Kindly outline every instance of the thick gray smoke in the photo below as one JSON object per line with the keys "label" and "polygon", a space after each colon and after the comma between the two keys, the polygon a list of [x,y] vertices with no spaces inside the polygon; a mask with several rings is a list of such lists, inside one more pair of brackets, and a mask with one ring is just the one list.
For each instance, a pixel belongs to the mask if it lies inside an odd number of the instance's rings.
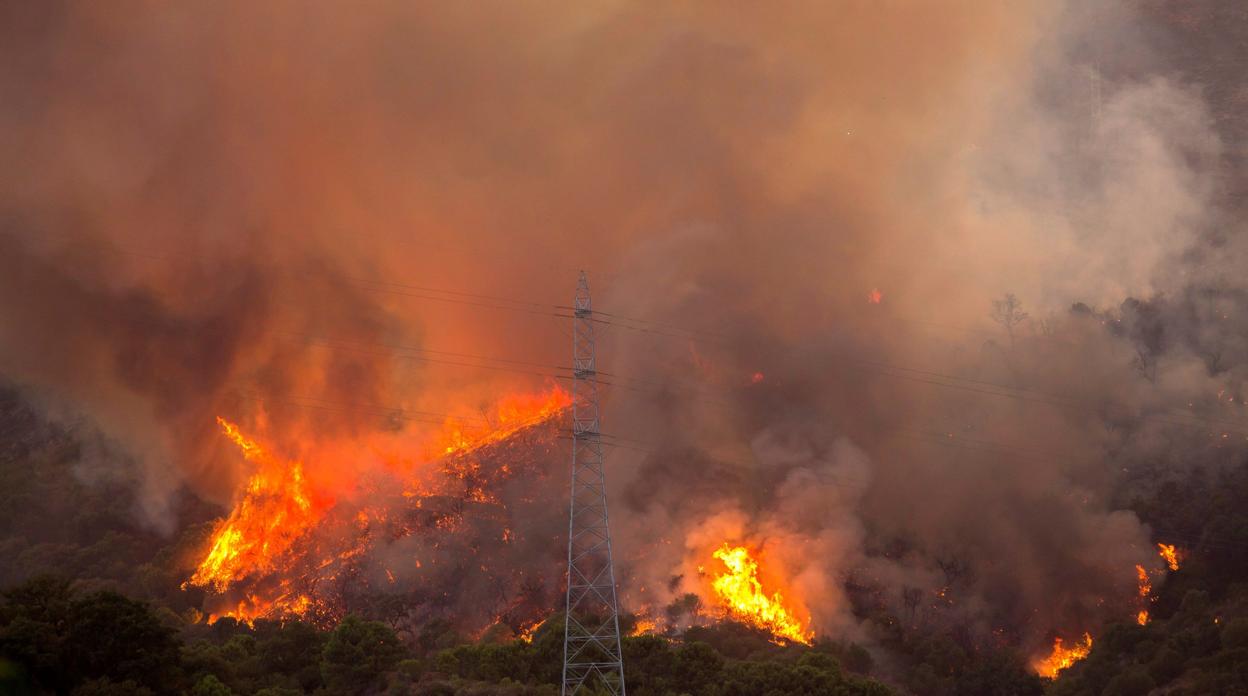
{"label": "thick gray smoke", "polygon": [[[1210,21],[1218,6],[1178,18],[1147,3],[968,2],[751,6],[527,3],[481,8],[381,2],[255,8],[241,3],[182,3],[130,13],[83,5],[7,3],[0,15],[0,370],[63,418],[83,418],[132,453],[147,523],[168,528],[173,494],[183,488],[228,506],[248,471],[214,424],[220,414],[264,430],[292,458],[321,443],[425,428],[380,407],[435,415],[489,403],[499,393],[542,388],[544,367],[567,364],[568,338],[553,305],[566,304],[578,268],[588,269],[599,307],[616,317],[600,326],[602,366],[614,374],[603,427],[618,437],[610,475],[625,600],[657,610],[684,591],[703,593],[721,542],[750,544],[820,633],[871,638],[870,608],[886,606],[912,622],[962,622],[985,634],[1000,629],[1029,646],[1131,610],[1136,563],[1157,567],[1147,530],[1114,498],[1143,461],[1163,471],[1208,457],[1240,407],[1244,245],[1227,205],[1242,173],[1226,148],[1226,74],[1195,71],[1173,58],[1190,22]],[[989,311],[1008,292],[1021,299],[1027,318],[994,324]],[[476,368],[449,354],[492,356],[540,367]]]}

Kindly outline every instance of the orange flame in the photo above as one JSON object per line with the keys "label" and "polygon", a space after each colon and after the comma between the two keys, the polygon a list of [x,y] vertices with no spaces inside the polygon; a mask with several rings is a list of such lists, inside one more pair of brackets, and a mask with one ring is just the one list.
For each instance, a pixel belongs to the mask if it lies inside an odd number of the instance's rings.
{"label": "orange flame", "polygon": [[877,289],[873,288],[867,295],[868,302],[872,304],[880,304],[882,300],[882,293]]}
{"label": "orange flame", "polygon": [[547,620],[543,618],[521,627],[517,634],[517,639],[525,643],[531,643],[537,630]]}
{"label": "orange flame", "polygon": [[1180,562],[1182,554],[1181,550],[1177,549],[1175,545],[1171,544],[1158,543],[1159,554],[1166,562],[1171,571],[1178,571],[1180,568]]}
{"label": "orange flame", "polygon": [[438,453],[445,455],[453,454],[503,440],[523,429],[550,419],[571,405],[571,397],[567,391],[555,385],[547,393],[530,395],[524,394],[510,395],[503,398],[496,405],[492,420],[493,428],[480,428],[474,433],[465,432],[464,423],[455,419],[448,419],[445,423],[439,442]]}
{"label": "orange flame", "polygon": [[731,547],[727,542],[712,554],[727,567],[728,572],[719,575],[714,579],[712,586],[717,596],[725,606],[729,614],[745,622],[771,632],[774,636],[809,645],[815,635],[804,626],[784,604],[780,591],[768,596],[757,577],[758,565],[744,546]]}
{"label": "orange flame", "polygon": [[257,466],[247,484],[244,495],[226,520],[218,525],[214,533],[212,546],[189,581],[193,585],[222,591],[235,579],[254,573],[271,570],[276,559],[290,548],[316,520],[321,512],[312,503],[300,462],[286,462],[270,454],[253,440],[244,436],[235,424],[218,417],[218,421],[226,436],[241,449],[245,458]]}
{"label": "orange flame", "polygon": [[1049,656],[1033,663],[1033,668],[1039,675],[1050,678],[1056,678],[1059,672],[1086,658],[1090,652],[1093,642],[1091,635],[1085,631],[1082,640],[1066,647],[1061,637],[1055,638],[1053,649]]}
{"label": "orange flame", "polygon": [[[1136,564],[1136,568],[1138,584],[1138,595],[1141,602],[1147,602],[1150,596],[1152,587],[1147,570],[1141,565]],[[1136,620],[1139,625],[1145,625],[1149,622],[1150,616],[1147,609],[1141,609],[1136,616]]]}
{"label": "orange flame", "polygon": [[1141,598],[1147,598],[1151,592],[1151,583],[1149,579],[1147,570],[1141,565],[1135,565],[1138,581],[1138,593]]}
{"label": "orange flame", "polygon": [[657,626],[656,622],[653,618],[645,617],[639,617],[630,635],[636,636],[654,633]]}
{"label": "orange flame", "polygon": [[[281,577],[290,567],[298,546],[313,529],[327,520],[338,499],[338,484],[321,483],[317,489],[307,479],[303,462],[282,459],[242,433],[237,425],[219,417],[218,421],[225,435],[255,468],[232,511],[214,529],[210,547],[186,585],[200,586],[219,594],[236,588],[241,581],[251,578],[281,578],[270,589],[257,594],[247,590],[243,599],[232,598],[230,607],[209,617],[210,622],[227,615],[251,623],[255,618],[285,615],[306,615],[316,607],[316,599],[295,590],[289,577]],[[506,396],[498,402],[488,427],[467,435],[456,420],[448,420],[441,434],[435,440],[427,461],[441,459],[500,442],[524,429],[545,422],[559,415],[572,401],[567,392],[557,386],[545,394]],[[320,568],[367,551],[362,541],[325,559]],[[372,514],[384,518],[384,511],[360,511],[351,517],[355,524],[366,527]],[[487,497],[487,492],[473,488],[467,492],[474,500]],[[412,477],[409,488],[417,488],[414,470],[399,475]],[[450,476],[468,472],[448,469]]]}

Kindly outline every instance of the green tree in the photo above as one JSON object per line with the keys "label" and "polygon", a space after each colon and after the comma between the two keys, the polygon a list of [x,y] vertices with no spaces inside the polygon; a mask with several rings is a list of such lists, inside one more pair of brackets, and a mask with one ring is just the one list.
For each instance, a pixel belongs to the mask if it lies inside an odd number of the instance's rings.
{"label": "green tree", "polygon": [[1020,658],[1015,654],[1002,651],[994,651],[981,655],[978,659],[973,661],[955,678],[952,693],[958,696],[1041,696],[1044,691],[1044,683],[1041,678],[1030,672]]}
{"label": "green tree", "polygon": [[148,605],[107,590],[76,598],[66,581],[42,576],[5,591],[0,611],[0,655],[23,666],[38,687],[66,694],[79,686],[96,691],[121,688],[126,683],[164,693],[177,692],[181,676],[180,644],[173,629],[162,623]]}
{"label": "green tree", "polygon": [[344,694],[361,694],[380,688],[385,675],[405,656],[405,650],[392,629],[382,623],[366,621],[354,616],[347,616],[333,632],[324,647],[322,655],[322,675],[326,686],[331,693]]}
{"label": "green tree", "polygon": [[85,681],[72,691],[72,696],[153,696],[154,691],[131,680],[116,682],[106,677]]}
{"label": "green tree", "polygon": [[209,674],[201,678],[195,685],[191,691],[191,696],[233,696],[234,692],[232,690],[213,675]]}
{"label": "green tree", "polygon": [[0,609],[0,655],[22,667],[36,686],[61,691],[68,690],[73,684],[73,677],[62,668],[65,635],[68,624],[72,594],[67,580],[46,576],[35,578],[5,591]]}
{"label": "green tree", "polygon": [[312,625],[297,621],[291,621],[283,624],[267,625],[257,624],[258,641],[256,652],[263,673],[284,675],[289,678],[294,686],[306,691],[312,691],[322,685],[320,662],[327,636]]}
{"label": "green tree", "polygon": [[1103,696],[1143,696],[1151,691],[1156,685],[1146,669],[1140,666],[1134,666],[1114,676],[1108,683],[1102,692]]}
{"label": "green tree", "polygon": [[159,692],[176,692],[180,675],[180,643],[174,631],[160,622],[146,603],[136,601],[112,591],[103,591],[72,601],[64,646],[64,665],[85,678],[105,677],[120,681],[131,680]]}
{"label": "green tree", "polygon": [[705,691],[706,687],[718,681],[723,670],[725,662],[724,658],[709,645],[702,642],[693,642],[683,646],[675,652],[675,684],[678,689],[691,693],[699,693]]}

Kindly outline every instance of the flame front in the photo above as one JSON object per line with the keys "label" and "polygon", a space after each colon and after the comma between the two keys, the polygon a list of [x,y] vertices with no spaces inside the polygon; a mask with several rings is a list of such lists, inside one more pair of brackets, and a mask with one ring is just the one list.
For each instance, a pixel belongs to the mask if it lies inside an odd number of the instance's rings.
{"label": "flame front", "polygon": [[241,449],[244,457],[257,467],[246,486],[244,495],[226,520],[218,525],[214,533],[211,548],[190,579],[190,584],[222,591],[235,579],[254,573],[272,570],[273,565],[318,518],[319,512],[312,504],[301,463],[284,461],[270,454],[258,444],[241,433],[237,425],[218,417],[217,421],[227,437]]}
{"label": "flame front", "polygon": [[813,636],[784,604],[782,594],[778,591],[769,596],[765,593],[757,577],[758,565],[746,548],[741,546],[733,547],[726,543],[712,554],[727,567],[727,572],[717,576],[711,585],[730,615],[747,623],[769,631],[776,637],[810,645]]}
{"label": "flame front", "polygon": [[1086,658],[1090,652],[1093,641],[1090,633],[1085,632],[1081,640],[1076,642],[1068,647],[1064,645],[1064,641],[1059,636],[1055,639],[1052,651],[1048,657],[1033,663],[1033,667],[1039,675],[1050,678],[1056,678],[1059,672]]}
{"label": "flame front", "polygon": [[[218,417],[224,435],[235,444],[254,469],[229,515],[216,525],[208,549],[187,584],[211,590],[226,607],[209,616],[210,622],[225,615],[251,623],[255,618],[289,615],[304,616],[319,608],[317,598],[308,592],[318,578],[367,551],[369,525],[384,523],[390,512],[382,507],[351,508],[359,502],[343,506],[342,490],[378,485],[367,479],[366,467],[341,460],[365,449],[356,443],[338,443],[314,450],[305,460],[323,474],[332,467],[334,481],[309,482],[305,462],[281,458],[242,432],[236,424]],[[419,451],[417,462],[444,461],[440,472],[456,486],[456,493],[474,502],[491,502],[490,481],[466,456],[486,446],[499,444],[528,427],[552,421],[572,402],[567,392],[557,386],[542,394],[508,396],[500,399],[485,425],[469,432],[458,419],[448,419],[441,433]],[[392,471],[407,503],[419,509],[428,471],[419,467],[395,467]],[[311,535],[313,530],[335,524],[343,528],[329,535]],[[386,576],[393,585],[395,576],[387,567]],[[439,520],[439,527],[453,524],[451,520]],[[328,547],[320,536],[336,540]],[[388,457],[393,462],[404,457]]]}
{"label": "flame front", "polygon": [[497,403],[492,420],[493,427],[485,427],[467,430],[462,422],[453,418],[446,421],[438,449],[440,454],[447,455],[468,450],[504,440],[522,429],[544,422],[557,415],[571,405],[571,396],[563,388],[556,387],[543,394],[530,395],[522,394],[505,396]]}

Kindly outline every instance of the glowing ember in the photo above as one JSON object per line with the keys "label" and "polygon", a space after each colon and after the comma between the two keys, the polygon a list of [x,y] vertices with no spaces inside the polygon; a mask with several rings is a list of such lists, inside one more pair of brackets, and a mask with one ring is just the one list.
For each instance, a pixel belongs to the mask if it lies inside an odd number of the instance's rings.
{"label": "glowing ember", "polygon": [[1171,571],[1178,571],[1180,568],[1181,551],[1171,544],[1158,543],[1159,554],[1166,562]]}
{"label": "glowing ember", "polygon": [[877,289],[872,289],[867,296],[868,302],[872,304],[880,304],[882,300],[882,293]]}
{"label": "glowing ember", "polygon": [[764,381],[765,377],[764,372],[758,371],[753,373],[750,379],[752,384],[756,384],[760,383]]}
{"label": "glowing ember", "polygon": [[769,597],[764,591],[757,577],[758,565],[745,547],[731,547],[726,543],[712,555],[724,563],[728,571],[715,578],[711,586],[731,616],[750,624],[768,630],[776,637],[807,644],[813,639],[813,632],[806,629],[785,606],[780,592],[776,592]]}
{"label": "glowing ember", "polygon": [[1059,672],[1086,658],[1090,652],[1093,641],[1089,633],[1085,632],[1082,639],[1067,647],[1059,636],[1055,639],[1052,652],[1048,657],[1033,663],[1033,668],[1039,675],[1050,678],[1056,678]]}

